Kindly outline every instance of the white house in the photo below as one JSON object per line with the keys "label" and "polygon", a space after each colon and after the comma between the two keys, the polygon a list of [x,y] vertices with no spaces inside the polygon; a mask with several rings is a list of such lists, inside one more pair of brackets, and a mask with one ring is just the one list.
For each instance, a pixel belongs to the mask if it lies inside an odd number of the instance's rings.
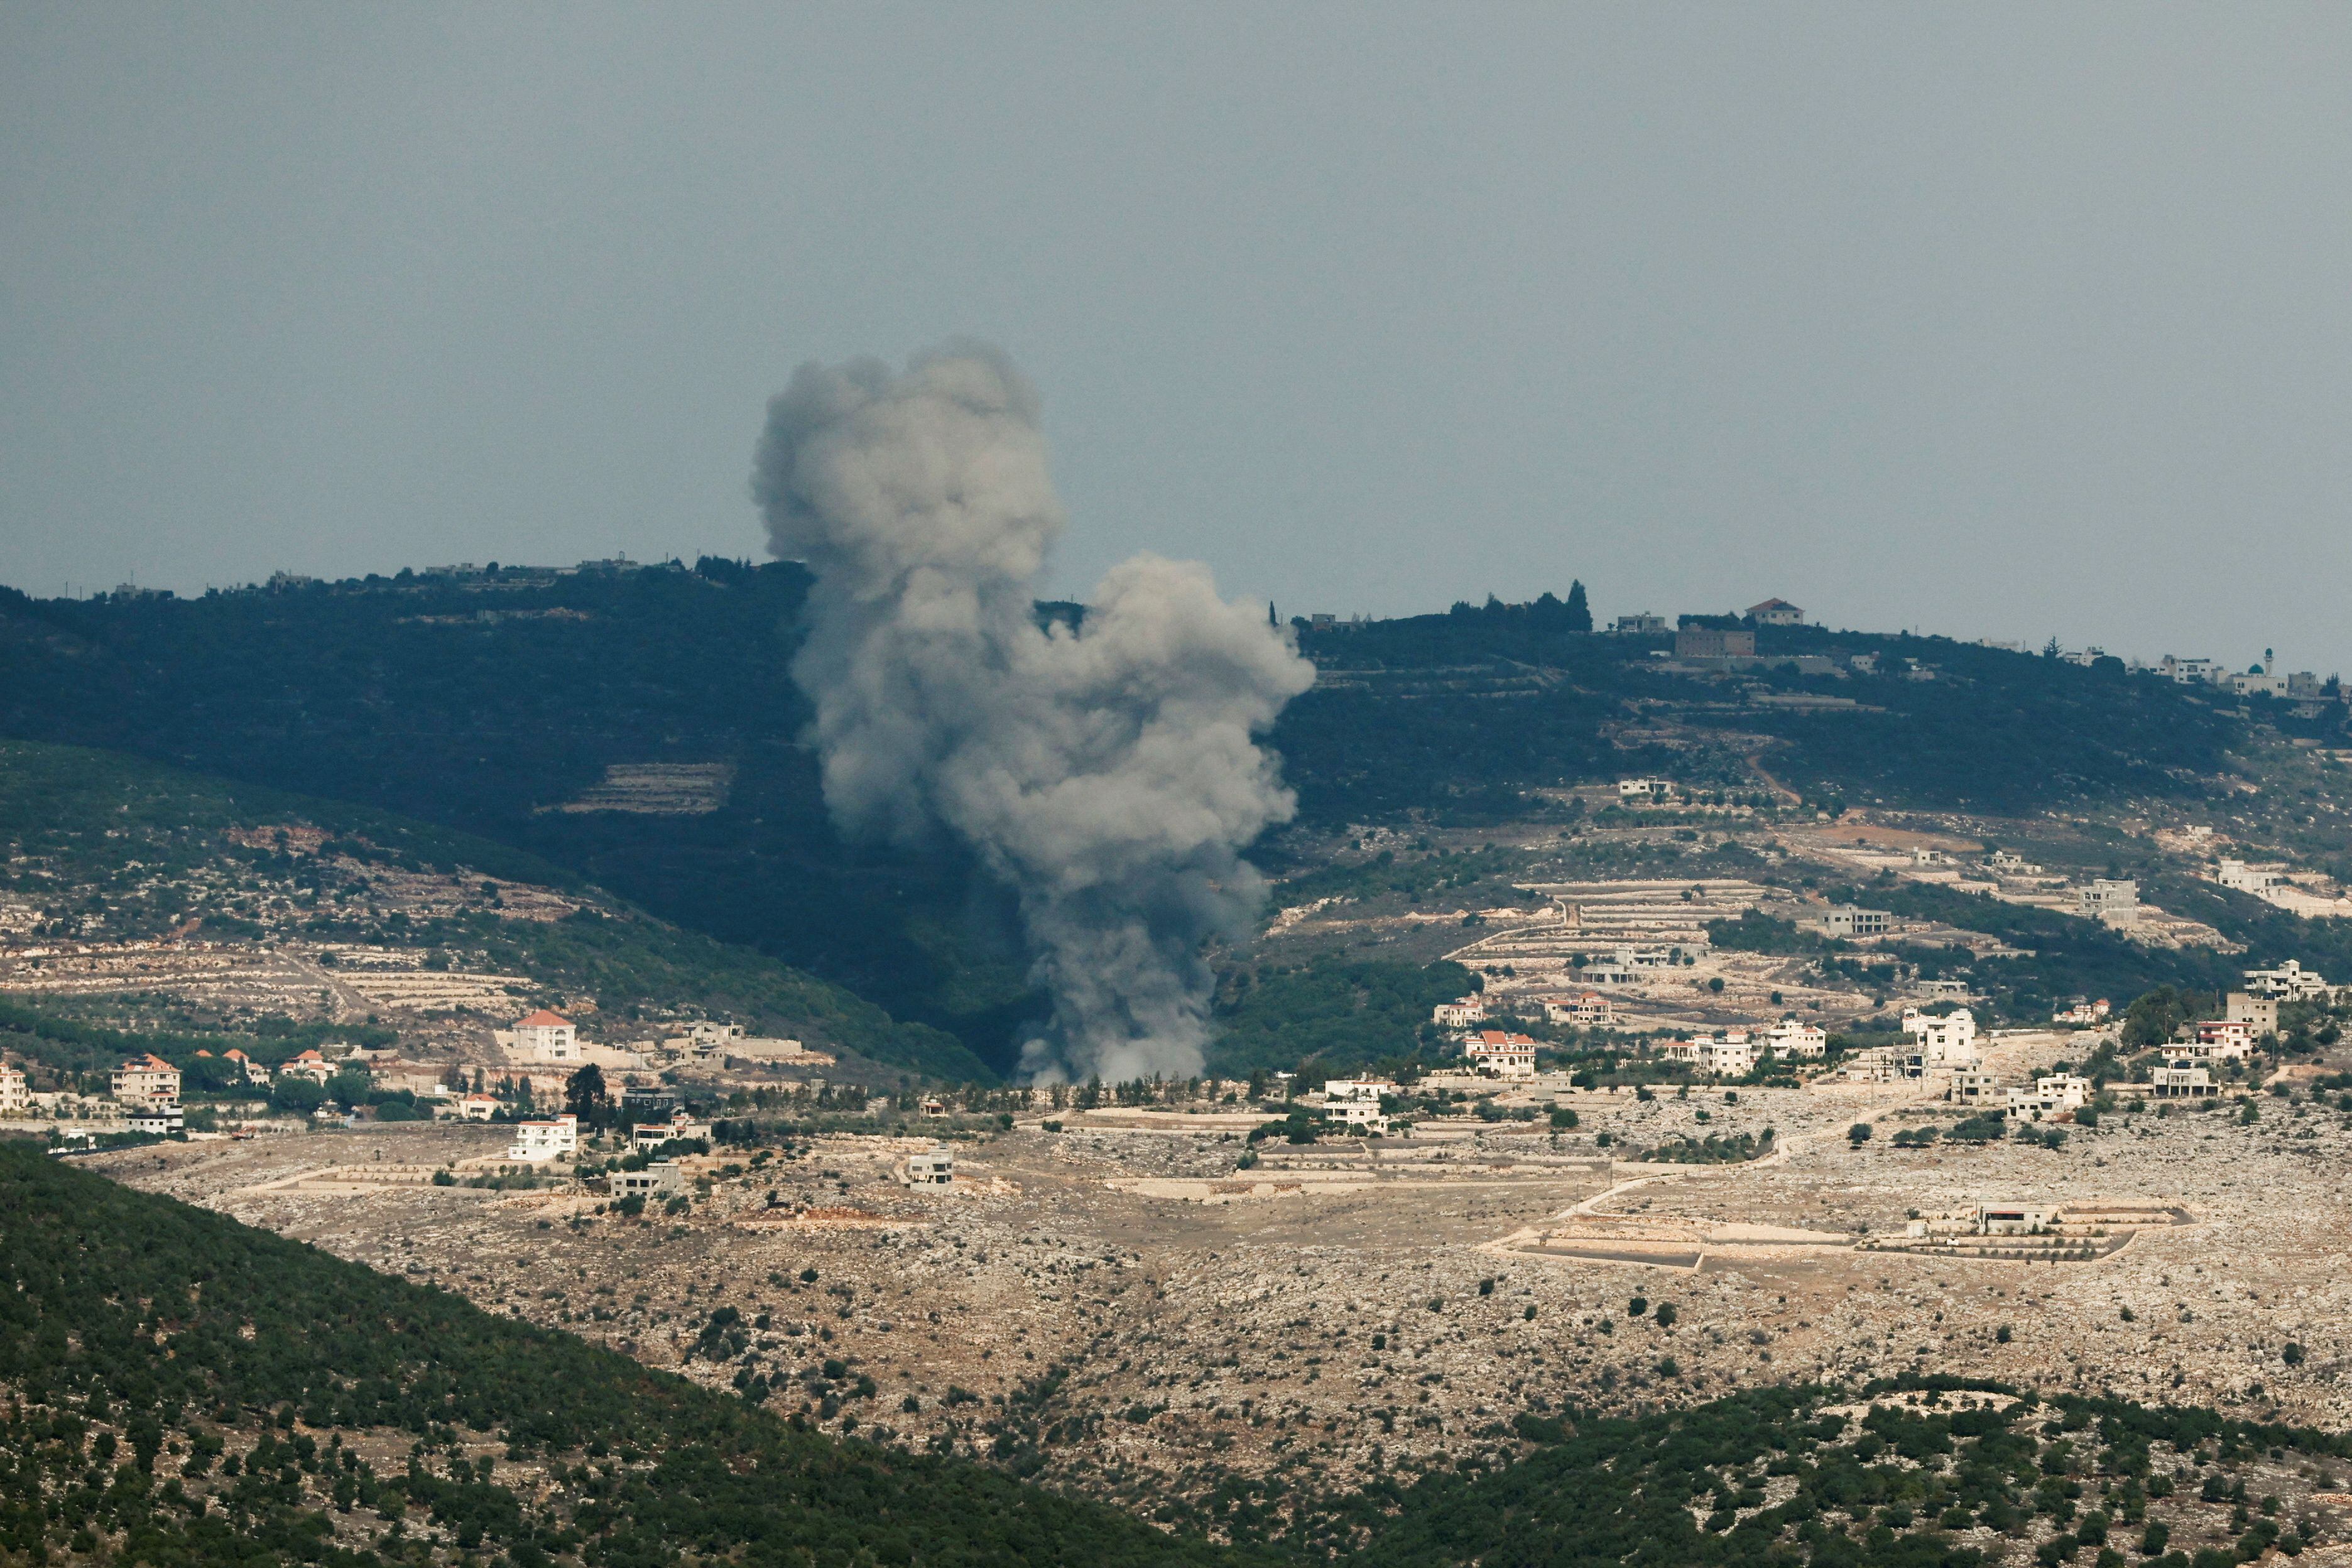
{"label": "white house", "polygon": [[1675,785],[1668,780],[1647,777],[1622,779],[1617,784],[1620,800],[1654,800],[1667,798],[1675,793]]}
{"label": "white house", "polygon": [[2092,1026],[2104,1022],[2110,1016],[2111,1005],[2106,998],[2094,1000],[2076,999],[2064,1007],[2053,1011],[2053,1023],[2083,1026]]}
{"label": "white house", "polygon": [[1744,1077],[1754,1068],[1757,1058],[1757,1044],[1746,1031],[1734,1029],[1722,1036],[1672,1041],[1661,1047],[1660,1053],[1665,1059],[1685,1063],[1700,1075],[1733,1078]]}
{"label": "white house", "polygon": [[576,1115],[565,1113],[551,1119],[520,1121],[514,1125],[514,1140],[506,1153],[507,1159],[536,1163],[575,1153],[578,1148],[578,1124]]}
{"label": "white house", "polygon": [[128,1060],[112,1071],[110,1079],[111,1098],[127,1105],[149,1106],[176,1103],[181,1089],[181,1073],[168,1062],[149,1053]]}
{"label": "white house", "polygon": [[2030,1203],[2003,1203],[1980,1205],[1977,1215],[1977,1229],[1981,1235],[2036,1234],[2046,1230],[2060,1219],[2059,1211],[2053,1205]]}
{"label": "white house", "polygon": [[516,1051],[522,1060],[551,1063],[565,1063],[582,1060],[575,1025],[550,1010],[539,1009],[518,1021],[512,1031]]}
{"label": "white house", "polygon": [[486,1122],[491,1121],[502,1107],[502,1102],[494,1096],[483,1093],[469,1093],[457,1098],[452,1106],[453,1113],[458,1120]]}
{"label": "white house", "polygon": [[944,1143],[938,1143],[929,1150],[909,1154],[906,1163],[907,1182],[912,1185],[952,1185],[955,1159],[951,1149]]}
{"label": "white house", "polygon": [[2289,879],[2282,868],[2252,865],[2241,859],[2224,858],[2220,861],[2215,879],[2221,887],[2260,896],[2289,883]]}
{"label": "white house", "polygon": [[2092,1089],[2088,1079],[2075,1075],[2053,1075],[2037,1078],[2032,1088],[2015,1087],[2007,1091],[2009,1115],[2036,1122],[2064,1113],[2069,1113],[2088,1103]]}
{"label": "white house", "polygon": [[2298,1000],[2326,996],[2333,988],[2316,973],[2305,970],[2298,961],[2288,958],[2274,968],[2245,971],[2248,993],[2255,996]]}
{"label": "white house", "polygon": [[1535,1070],[1536,1042],[1529,1037],[1499,1031],[1486,1030],[1472,1035],[1465,1045],[1465,1055],[1473,1065],[1507,1078],[1532,1077]]}
{"label": "white house", "polygon": [[273,1080],[270,1069],[254,1061],[246,1052],[233,1047],[224,1054],[224,1060],[241,1072],[248,1084],[268,1085]]}
{"label": "white house", "polygon": [[1456,1029],[1467,1028],[1484,1021],[1486,1015],[1483,1000],[1475,994],[1460,998],[1454,1002],[1437,1005],[1433,1010],[1433,1021],[1442,1027]]}
{"label": "white house", "polygon": [[2174,1058],[2150,1073],[2151,1092],[2158,1098],[2197,1099],[2217,1097],[2221,1091],[2208,1068],[2187,1058]]}
{"label": "white house", "polygon": [[712,1130],[709,1124],[697,1121],[682,1110],[678,1110],[666,1121],[633,1124],[631,1145],[635,1150],[651,1150],[675,1141],[709,1141]]}
{"label": "white house", "polygon": [[184,1121],[182,1108],[175,1104],[143,1105],[127,1119],[131,1131],[160,1136],[165,1136],[184,1131]]}
{"label": "white house", "polygon": [[1650,612],[1619,616],[1610,629],[1613,635],[1652,635],[1662,634],[1669,629],[1665,618]]}
{"label": "white house", "polygon": [[15,1117],[27,1114],[33,1107],[26,1073],[13,1064],[0,1062],[0,1116]]}
{"label": "white house", "polygon": [[1827,1033],[1820,1026],[1801,1022],[1792,1016],[1785,1016],[1764,1032],[1764,1042],[1775,1056],[1786,1059],[1801,1058],[1819,1058],[1825,1057],[1827,1048]]}
{"label": "white house", "polygon": [[1804,624],[1804,613],[1801,608],[1778,596],[1748,607],[1743,617],[1757,626],[1793,626]]}
{"label": "white house", "polygon": [[1979,1066],[1981,1058],[1978,1047],[1976,1020],[1969,1010],[1962,1008],[1940,1016],[1906,1008],[1902,1020],[1903,1030],[1916,1039],[1916,1053],[1922,1068],[1930,1070]]}
{"label": "white house", "polygon": [[1326,1080],[1323,1089],[1325,1104],[1368,1104],[1377,1107],[1384,1097],[1398,1093],[1397,1085],[1389,1080],[1360,1079],[1352,1079]]}
{"label": "white house", "polygon": [[324,1086],[334,1074],[335,1069],[316,1048],[307,1049],[282,1064],[277,1071],[279,1078],[305,1079]]}

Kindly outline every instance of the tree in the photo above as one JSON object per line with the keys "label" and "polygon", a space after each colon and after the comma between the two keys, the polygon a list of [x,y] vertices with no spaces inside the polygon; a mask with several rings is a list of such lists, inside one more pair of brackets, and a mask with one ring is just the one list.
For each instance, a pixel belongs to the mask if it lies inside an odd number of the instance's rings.
{"label": "tree", "polygon": [[326,1102],[327,1091],[323,1086],[307,1078],[285,1076],[277,1080],[271,1090],[270,1102],[277,1109],[306,1114],[318,1109]]}
{"label": "tree", "polygon": [[600,1068],[595,1063],[588,1063],[566,1079],[565,1110],[586,1126],[602,1126],[610,1113],[611,1100]]}
{"label": "tree", "polygon": [[1874,1131],[1872,1125],[1866,1122],[1857,1122],[1850,1127],[1847,1133],[1850,1142],[1857,1149],[1871,1139]]}
{"label": "tree", "polygon": [[1580,580],[1573,580],[1566,603],[1565,629],[1571,632],[1590,633],[1594,627],[1585,588]]}

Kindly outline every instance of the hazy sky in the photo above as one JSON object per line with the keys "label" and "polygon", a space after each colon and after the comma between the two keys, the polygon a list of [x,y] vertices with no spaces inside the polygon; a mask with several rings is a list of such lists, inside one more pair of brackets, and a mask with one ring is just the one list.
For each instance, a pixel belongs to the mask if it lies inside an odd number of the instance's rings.
{"label": "hazy sky", "polygon": [[757,553],[746,476],[765,400],[801,359],[905,355],[956,332],[1001,343],[1040,384],[1072,529],[1058,571],[1069,593],[1137,549],[1209,560],[1225,588],[1303,610],[1405,612],[1587,582],[1596,611],[1721,609],[1782,594],[1832,624],[2102,645],[2352,669],[2352,9],[2340,5],[42,5],[0,8],[0,580],[43,594],[135,580],[190,591],[287,570],[337,575],[439,562]]}

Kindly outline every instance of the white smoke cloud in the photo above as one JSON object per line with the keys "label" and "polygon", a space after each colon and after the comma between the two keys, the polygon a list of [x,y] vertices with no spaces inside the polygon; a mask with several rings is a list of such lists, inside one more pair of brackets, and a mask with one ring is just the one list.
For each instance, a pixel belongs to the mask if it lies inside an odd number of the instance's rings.
{"label": "white smoke cloud", "polygon": [[1186,1076],[1201,1070],[1212,979],[1198,952],[1205,935],[1245,931],[1265,890],[1238,849],[1296,809],[1273,758],[1255,742],[1286,701],[1311,685],[1313,669],[1254,608],[1222,601],[1205,567],[1143,554],[1111,570],[1092,595],[1080,629],[1038,626],[1033,603],[1046,552],[1066,521],[1051,481],[1034,393],[1002,354],[981,344],[953,343],[894,374],[877,360],[801,367],[770,407],[751,485],[776,555],[803,560],[814,574],[808,638],[793,674],[813,700],[827,805],[846,831],[913,841],[941,825],[965,840],[1017,894],[1039,981],[1054,999],[1050,1033],[1024,1047],[1024,1068],[1041,1078]]}

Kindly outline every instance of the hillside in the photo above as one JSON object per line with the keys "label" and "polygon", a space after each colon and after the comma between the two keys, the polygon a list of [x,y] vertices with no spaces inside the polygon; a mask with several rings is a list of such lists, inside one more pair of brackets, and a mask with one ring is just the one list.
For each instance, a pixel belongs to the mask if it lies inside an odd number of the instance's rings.
{"label": "hillside", "polygon": [[835,1442],[576,1339],[495,1318],[438,1289],[392,1279],[197,1209],[129,1191],[16,1142],[0,1144],[0,1376],[13,1395],[1,1432],[0,1528],[15,1554],[169,1564],[299,1560],[360,1568],[383,1563],[583,1563],[618,1568],[691,1558],[772,1563],[1073,1563],[1213,1562],[1222,1555],[1087,1502],[1056,1497],[972,1466]]}
{"label": "hillside", "polygon": [[[612,1014],[728,1011],[763,1029],[845,1047],[877,1062],[956,1079],[987,1076],[985,1068],[940,1031],[897,1022],[852,994],[774,960],[658,921],[524,849],[373,808],[211,778],[117,753],[0,741],[0,917],[27,935],[118,943],[181,939],[251,949],[276,942],[387,945],[446,967],[452,963],[528,977],[546,998],[585,998]],[[368,1033],[234,1009],[147,1008],[135,1038],[100,1032],[91,1048],[145,1047],[174,1058],[234,1043],[270,1062],[332,1034],[350,1038]],[[32,1053],[85,1071],[95,1065],[35,1042],[72,1044],[75,1031],[20,1007],[9,1014]]]}
{"label": "hillside", "polygon": [[[1276,1489],[1236,1478],[1160,1514],[1168,1531],[963,1461],[820,1436],[751,1402],[646,1369],[566,1333],[488,1314],[436,1287],[405,1282],[5,1143],[0,1165],[0,1380],[11,1395],[0,1436],[0,1536],[28,1560],[182,1564],[299,1560],[347,1568],[457,1568],[492,1559],[528,1568],[737,1561],[752,1563],[1134,1563],[1355,1561],[1421,1568],[1471,1562],[1614,1565],[1767,1563],[1811,1565],[2110,1563],[2126,1542],[2160,1568],[2212,1567],[2343,1539],[2343,1436],[2214,1414],[1919,1376],[1879,1381],[1860,1391],[1778,1386],[1622,1417],[1542,1400],[1511,1426],[1492,1426],[1480,1460],[1350,1491]],[[1008,1456],[1080,1435],[1020,1429],[1012,1410],[987,1416]],[[685,1326],[724,1342],[742,1323],[718,1308]]]}
{"label": "hillside", "polygon": [[[798,567],[705,561],[693,570],[388,578],[214,595],[47,602],[0,592],[0,734],[131,752],[238,781],[367,805],[494,841],[611,891],[673,924],[768,954],[868,998],[895,1016],[950,1031],[992,1069],[1009,1069],[1020,1025],[1043,1015],[1004,898],[949,843],[905,852],[844,845],[823,810],[812,758],[796,744],[809,710],[788,675],[807,580]],[[1300,798],[1301,826],[1259,851],[1276,872],[1315,871],[1333,830],[1369,822],[1462,830],[1574,818],[1563,787],[1650,773],[1733,798],[2021,815],[2212,795],[2259,733],[2327,730],[2263,699],[2250,705],[2125,672],[1938,639],[1765,627],[1760,651],[1805,663],[1730,672],[1669,668],[1667,638],[1574,633],[1534,606],[1490,606],[1299,634],[1320,675],[1270,737]]]}

